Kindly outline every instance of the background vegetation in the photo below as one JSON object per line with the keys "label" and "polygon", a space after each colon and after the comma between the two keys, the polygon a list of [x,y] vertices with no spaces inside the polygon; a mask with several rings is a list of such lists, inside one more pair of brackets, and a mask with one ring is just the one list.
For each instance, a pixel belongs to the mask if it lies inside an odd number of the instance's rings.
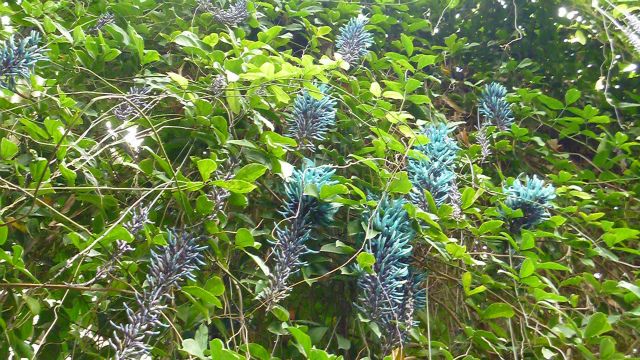
{"label": "background vegetation", "polygon": [[[85,359],[103,358],[296,359],[489,359],[618,359],[635,357],[640,346],[640,250],[640,167],[639,10],[638,2],[440,0],[386,1],[265,0],[231,3],[145,0],[55,1],[24,0],[0,4],[2,31],[0,123],[0,358]],[[493,82],[506,86],[505,109],[512,112],[514,123],[501,127],[479,111],[484,86]],[[367,280],[392,279],[397,289],[415,280],[417,298],[402,292],[392,305],[367,308]],[[344,42],[336,41],[342,27],[362,13],[367,16],[363,55],[348,63]],[[297,111],[324,100],[324,127],[310,140],[295,122]],[[425,193],[419,166],[440,176],[446,169],[455,180]],[[442,140],[451,150],[436,163],[435,136],[424,131],[438,122],[449,125]],[[283,238],[307,236],[303,246],[282,251]],[[548,187],[537,189],[526,188],[526,176],[535,176]],[[383,238],[399,246],[393,250],[380,245]]]}

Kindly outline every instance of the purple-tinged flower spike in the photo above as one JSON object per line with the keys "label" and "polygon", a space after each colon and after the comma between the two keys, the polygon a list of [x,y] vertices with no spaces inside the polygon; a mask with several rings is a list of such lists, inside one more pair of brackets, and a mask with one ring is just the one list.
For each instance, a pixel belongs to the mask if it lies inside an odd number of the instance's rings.
{"label": "purple-tinged flower spike", "polygon": [[414,325],[413,316],[415,309],[424,306],[424,291],[421,287],[423,276],[414,273],[410,266],[412,247],[410,243],[415,233],[411,226],[407,212],[404,208],[405,200],[390,200],[384,197],[372,217],[372,230],[376,231],[375,237],[371,238],[365,247],[366,251],[373,254],[376,260],[373,266],[373,273],[363,272],[358,281],[358,287],[362,290],[356,306],[364,316],[375,322],[378,326],[382,335],[382,350],[386,354],[394,347],[399,346],[405,339],[409,329]]}
{"label": "purple-tinged flower spike", "polygon": [[622,12],[627,25],[623,27],[623,32],[626,36],[629,42],[638,54],[640,54],[640,18],[634,14],[625,10],[622,11]]}
{"label": "purple-tinged flower spike", "polygon": [[275,265],[269,277],[269,284],[262,296],[265,300],[269,309],[288,296],[291,289],[288,283],[288,279],[297,272],[305,263],[301,256],[311,252],[306,243],[312,239],[312,230],[319,226],[327,226],[333,221],[333,217],[337,210],[335,204],[327,203],[304,193],[308,187],[315,187],[319,193],[323,186],[333,185],[338,182],[330,179],[336,171],[327,166],[315,166],[308,160],[301,170],[295,169],[291,177],[285,185],[286,200],[281,213],[288,222],[287,226],[276,229],[276,242],[274,246],[274,258]]}
{"label": "purple-tinged flower spike", "polygon": [[454,179],[451,184],[450,187],[449,201],[453,209],[452,216],[454,219],[458,220],[462,219],[463,216],[461,207],[462,203],[461,194],[458,185],[457,181]]}
{"label": "purple-tinged flower spike", "polygon": [[109,341],[114,350],[116,359],[137,359],[149,353],[151,347],[148,345],[147,338],[158,333],[158,329],[165,326],[160,319],[161,312],[165,307],[164,302],[172,297],[171,289],[175,287],[179,287],[180,283],[186,279],[194,279],[194,272],[204,264],[202,251],[206,248],[198,245],[199,237],[195,237],[186,232],[177,233],[169,230],[168,244],[157,251],[152,251],[150,268],[146,278],[145,287],[142,293],[136,293],[136,303],[139,311],[133,310],[125,304],[128,322],[121,324],[112,323],[115,329],[113,336]]}
{"label": "purple-tinged flower spike", "polygon": [[323,97],[320,99],[316,99],[306,90],[295,99],[292,112],[288,117],[287,121],[288,125],[288,131],[287,135],[294,138],[298,143],[301,148],[315,149],[314,141],[324,141],[327,132],[335,126],[336,110],[336,100],[331,97],[329,93],[329,87],[324,84],[317,86]]}
{"label": "purple-tinged flower spike", "polygon": [[120,121],[132,120],[138,117],[151,106],[148,99],[151,88],[149,87],[131,87],[121,104],[113,109],[113,113]]}
{"label": "purple-tinged flower spike", "polygon": [[214,5],[208,0],[198,0],[199,8],[211,13],[215,21],[222,24],[230,27],[234,27],[243,22],[250,16],[247,7],[247,0],[238,0],[226,9],[221,8]]}
{"label": "purple-tinged flower spike", "polygon": [[113,13],[109,12],[105,12],[98,17],[95,24],[95,25],[89,30],[93,32],[97,32],[102,29],[106,26],[110,24],[114,24],[115,22],[115,17]]}
{"label": "purple-tinged flower spike", "polygon": [[30,35],[21,39],[16,41],[13,35],[7,40],[0,43],[0,86],[15,92],[16,81],[20,78],[25,79],[29,79],[37,61],[47,60],[45,53],[46,49],[39,46],[40,38],[40,34],[35,31],[31,31]]}
{"label": "purple-tinged flower spike", "polygon": [[631,29],[631,30],[640,35],[640,18],[636,15],[628,11],[622,9],[622,13],[624,17],[626,22]]}
{"label": "purple-tinged flower spike", "polygon": [[[215,218],[217,214],[223,211],[225,207],[227,199],[231,196],[231,192],[228,190],[217,186],[212,188],[212,189],[208,196],[214,205],[214,209],[213,213],[208,217],[211,219]],[[234,176],[234,169],[239,165],[239,161],[237,159],[229,158],[225,162],[219,169],[214,172],[215,178],[226,181],[231,180]]]}
{"label": "purple-tinged flower spike", "polygon": [[153,223],[148,219],[149,213],[150,208],[141,206],[137,208],[134,208],[131,213],[131,219],[124,223],[123,222],[123,227],[129,231],[129,233],[135,237],[145,226],[143,225]]}
{"label": "purple-tinged flower spike", "polygon": [[486,130],[486,125],[482,124],[478,130],[476,137],[477,141],[481,148],[481,154],[480,163],[484,162],[491,154],[491,150],[490,143]]}
{"label": "purple-tinged flower spike", "polygon": [[91,279],[81,284],[83,286],[89,286],[93,284],[102,279],[106,278],[113,273],[116,269],[118,264],[124,255],[126,253],[134,249],[125,241],[121,240],[116,240],[113,251],[110,255],[109,259],[102,265],[97,268],[96,275]]}
{"label": "purple-tinged flower spike", "polygon": [[365,29],[365,25],[367,24],[369,19],[365,16],[361,14],[356,17],[351,19],[347,24],[341,27],[335,43],[337,48],[337,52],[342,58],[344,60],[351,65],[357,64],[361,58],[368,54],[369,48],[373,43],[373,35]]}
{"label": "purple-tinged flower spike", "polygon": [[227,88],[228,84],[226,76],[222,74],[218,74],[213,78],[209,89],[212,95],[217,98],[221,96]]}
{"label": "purple-tinged flower spike", "polygon": [[634,32],[632,28],[629,26],[623,26],[622,30],[628,41],[637,53],[640,54],[640,33],[638,33]]}

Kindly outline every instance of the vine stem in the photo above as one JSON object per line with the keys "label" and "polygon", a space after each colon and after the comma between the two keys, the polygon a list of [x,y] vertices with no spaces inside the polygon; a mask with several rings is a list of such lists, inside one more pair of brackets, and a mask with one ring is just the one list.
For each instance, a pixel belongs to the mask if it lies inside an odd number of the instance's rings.
{"label": "vine stem", "polygon": [[125,289],[109,288],[100,288],[85,286],[70,284],[48,284],[26,283],[0,283],[0,288],[31,288],[56,289],[74,290],[83,291],[111,292],[132,293],[134,292]]}

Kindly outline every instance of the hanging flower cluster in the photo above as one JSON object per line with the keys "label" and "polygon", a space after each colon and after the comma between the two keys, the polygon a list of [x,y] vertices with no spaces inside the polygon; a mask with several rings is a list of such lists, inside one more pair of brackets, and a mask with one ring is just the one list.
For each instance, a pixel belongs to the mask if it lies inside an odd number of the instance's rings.
{"label": "hanging flower cluster", "polygon": [[335,43],[337,48],[337,53],[349,64],[354,65],[359,62],[361,58],[365,56],[368,52],[368,48],[373,44],[373,35],[365,29],[365,25],[367,24],[369,19],[365,16],[361,14],[360,15],[352,19],[345,25],[341,27]]}
{"label": "hanging flower cluster", "polygon": [[125,254],[133,249],[126,241],[120,240],[116,240],[113,251],[109,256],[105,263],[101,265],[97,268],[95,276],[89,280],[85,282],[79,285],[85,286],[89,286],[97,282],[108,277],[117,269],[117,265]]}
{"label": "hanging flower cluster", "polygon": [[[231,192],[224,188],[215,186],[211,191],[208,196],[214,205],[214,211],[209,218],[215,218],[217,214],[223,211],[226,204],[227,199],[231,196]],[[215,178],[225,181],[232,179],[234,175],[233,170],[235,166],[239,163],[236,159],[227,159],[226,163],[224,164],[222,169],[215,170]]]}
{"label": "hanging flower cluster", "polygon": [[507,196],[505,203],[510,209],[522,211],[523,216],[512,220],[512,229],[516,230],[522,228],[531,228],[548,219],[549,215],[550,202],[555,198],[555,188],[551,185],[545,185],[544,180],[538,179],[535,175],[532,177],[526,176],[523,183],[517,178],[512,185],[502,189]]}
{"label": "hanging flower cluster", "polygon": [[507,89],[502,85],[493,81],[483,89],[480,100],[479,111],[486,121],[495,125],[501,130],[509,130],[514,120],[513,114],[510,105],[506,100]]}
{"label": "hanging flower cluster", "polygon": [[636,15],[631,13],[627,11],[623,11],[624,17],[627,23],[627,25],[623,27],[623,32],[627,38],[628,42],[632,45],[636,52],[640,54],[640,19]]}
{"label": "hanging flower cluster", "polygon": [[210,85],[209,89],[213,96],[217,98],[218,97],[222,95],[226,89],[228,85],[227,79],[225,75],[221,74],[217,74],[219,75],[214,76]]}
{"label": "hanging flower cluster", "polygon": [[18,78],[29,79],[37,61],[46,60],[45,51],[47,50],[39,46],[40,38],[40,34],[35,31],[31,31],[30,35],[19,40],[15,40],[14,34],[7,40],[0,43],[0,87],[14,91]]}
{"label": "hanging flower cluster", "polygon": [[142,292],[136,294],[137,312],[125,304],[128,322],[121,324],[111,323],[115,327],[113,338],[109,340],[112,347],[115,351],[115,359],[136,359],[149,354],[150,348],[146,341],[147,336],[157,334],[159,328],[165,326],[160,319],[161,312],[164,308],[165,301],[172,298],[171,290],[186,279],[194,279],[194,273],[200,266],[204,265],[202,251],[206,248],[198,245],[198,237],[193,236],[186,232],[177,233],[169,230],[168,245],[161,248],[159,252],[152,251],[150,268],[146,278],[146,286]]}
{"label": "hanging flower cluster", "polygon": [[215,21],[222,24],[230,27],[234,27],[243,22],[250,16],[247,8],[247,0],[238,0],[229,6],[227,10],[214,5],[208,0],[199,0],[198,2],[200,7],[205,11],[211,13]]}
{"label": "hanging flower cluster", "polygon": [[322,95],[322,99],[317,99],[310,94],[308,90],[304,90],[304,92],[295,99],[292,112],[288,117],[287,121],[288,125],[288,133],[287,135],[296,139],[300,147],[314,149],[313,141],[324,141],[327,132],[335,126],[336,112],[336,101],[329,94],[329,87],[323,84],[318,87]]}
{"label": "hanging flower cluster", "polygon": [[481,149],[481,154],[480,163],[484,162],[491,154],[491,150],[490,146],[491,146],[487,133],[486,124],[479,125],[478,131],[476,135],[476,138]]}
{"label": "hanging flower cluster", "polygon": [[106,13],[101,14],[96,21],[95,25],[89,31],[96,32],[103,29],[107,25],[115,23],[115,17],[113,13],[109,12],[104,12]]}
{"label": "hanging flower cluster", "polygon": [[384,198],[379,202],[379,206],[372,215],[371,224],[371,229],[377,233],[365,246],[366,251],[373,254],[375,258],[375,262],[372,273],[363,273],[358,280],[358,285],[361,290],[357,306],[364,315],[376,323],[380,330],[383,340],[383,352],[387,353],[394,347],[400,346],[405,339],[408,331],[414,325],[413,314],[416,308],[424,307],[425,301],[425,291],[421,286],[423,277],[414,273],[410,266],[412,250],[410,243],[415,234],[411,227],[407,212],[403,207],[405,203],[404,199],[392,200]]}
{"label": "hanging flower cluster", "polygon": [[131,87],[125,96],[125,100],[113,109],[113,113],[117,119],[122,121],[131,120],[140,116],[141,112],[143,112],[151,106],[148,100],[148,95],[151,91],[151,87]]}
{"label": "hanging flower cluster", "polygon": [[301,257],[311,251],[306,244],[311,239],[314,228],[326,226],[332,223],[333,217],[337,210],[337,205],[330,203],[324,202],[313,196],[304,194],[306,188],[313,187],[320,193],[323,186],[333,185],[338,182],[331,179],[335,171],[330,166],[315,166],[308,160],[301,170],[295,169],[285,185],[285,203],[281,213],[289,225],[276,229],[276,242],[274,246],[275,265],[270,275],[269,284],[264,296],[269,307],[270,308],[288,295],[291,289],[288,283],[289,277],[298,272],[305,263]]}
{"label": "hanging flower cluster", "polygon": [[412,203],[424,209],[428,208],[425,191],[429,191],[438,207],[451,199],[451,188],[456,176],[454,170],[455,162],[459,148],[455,141],[449,135],[451,129],[445,124],[437,124],[428,126],[423,133],[430,140],[427,144],[415,146],[415,149],[424,155],[423,157],[410,159],[408,166],[409,179],[413,185],[412,191],[409,195]]}
{"label": "hanging flower cluster", "polygon": [[123,223],[123,227],[129,231],[132,236],[136,237],[140,231],[144,228],[145,224],[151,223],[148,217],[150,209],[149,207],[145,207],[140,205],[132,209],[131,218],[127,221]]}

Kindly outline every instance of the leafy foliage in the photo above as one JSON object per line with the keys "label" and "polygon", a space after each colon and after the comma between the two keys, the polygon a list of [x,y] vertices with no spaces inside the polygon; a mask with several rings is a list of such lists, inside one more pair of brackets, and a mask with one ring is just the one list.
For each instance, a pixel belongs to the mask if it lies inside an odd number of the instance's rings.
{"label": "leafy foliage", "polygon": [[298,272],[301,266],[305,265],[302,256],[310,252],[306,244],[312,237],[312,230],[317,227],[330,225],[337,208],[334,204],[322,202],[315,197],[305,194],[306,189],[310,188],[319,191],[325,186],[336,184],[331,178],[335,171],[327,166],[316,167],[307,163],[304,168],[300,170],[294,169],[291,177],[285,185],[286,199],[281,213],[290,224],[286,227],[276,229],[276,241],[274,248],[275,264],[265,296],[271,307],[287,296],[291,289],[287,282],[290,276]]}

